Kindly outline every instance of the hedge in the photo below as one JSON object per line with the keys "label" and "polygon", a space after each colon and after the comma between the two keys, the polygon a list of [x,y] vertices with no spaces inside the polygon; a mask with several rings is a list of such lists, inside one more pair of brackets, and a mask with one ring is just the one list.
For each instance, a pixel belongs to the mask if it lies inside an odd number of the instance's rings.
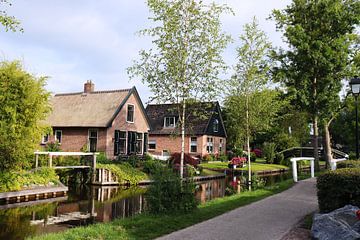
{"label": "hedge", "polygon": [[342,207],[348,204],[351,204],[360,207],[360,168],[344,168],[333,171],[325,173],[317,177],[317,193],[320,212],[329,212]]}
{"label": "hedge", "polygon": [[342,161],[337,163],[337,169],[346,168],[360,168],[360,161],[358,160],[345,160],[347,161]]}

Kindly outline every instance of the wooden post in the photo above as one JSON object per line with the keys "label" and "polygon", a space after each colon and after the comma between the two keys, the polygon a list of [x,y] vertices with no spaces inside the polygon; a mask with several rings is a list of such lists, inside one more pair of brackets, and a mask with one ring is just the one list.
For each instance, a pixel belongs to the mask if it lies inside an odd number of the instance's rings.
{"label": "wooden post", "polygon": [[39,169],[38,168],[38,162],[39,156],[36,152],[35,155],[35,170]]}
{"label": "wooden post", "polygon": [[49,160],[48,165],[50,169],[52,166],[52,155],[53,154],[49,153]]}
{"label": "wooden post", "polygon": [[92,183],[95,183],[96,179],[96,154],[94,151],[93,155],[92,168]]}

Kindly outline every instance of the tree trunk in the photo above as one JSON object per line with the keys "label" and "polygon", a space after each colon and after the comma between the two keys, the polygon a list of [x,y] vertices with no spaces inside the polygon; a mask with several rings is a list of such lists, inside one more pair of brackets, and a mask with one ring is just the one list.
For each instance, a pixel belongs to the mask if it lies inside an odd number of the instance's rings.
{"label": "tree trunk", "polygon": [[180,177],[183,178],[184,168],[184,163],[185,145],[185,121],[186,103],[184,99],[183,102],[182,112],[181,121],[181,151],[180,168]]}
{"label": "tree trunk", "polygon": [[324,121],[324,125],[325,143],[325,147],[324,151],[327,164],[326,164],[328,169],[331,165],[331,161],[333,160],[331,145],[331,138],[329,130],[329,127],[332,120],[329,121]]}
{"label": "tree trunk", "polygon": [[318,116],[315,114],[313,118],[313,146],[314,150],[315,166],[315,171],[319,171],[320,167],[319,166],[319,155],[318,138]]}
{"label": "tree trunk", "polygon": [[246,97],[246,130],[247,140],[246,145],[247,149],[248,161],[248,176],[249,190],[251,190],[252,181],[251,176],[252,178],[251,169],[251,165],[250,148],[250,136],[249,119],[249,98],[247,94]]}

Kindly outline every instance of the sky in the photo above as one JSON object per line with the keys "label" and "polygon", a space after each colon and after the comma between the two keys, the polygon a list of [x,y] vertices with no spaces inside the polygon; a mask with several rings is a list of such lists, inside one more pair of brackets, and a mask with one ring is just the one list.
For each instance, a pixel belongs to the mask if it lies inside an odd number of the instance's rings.
{"label": "sky", "polygon": [[[152,22],[148,19],[151,15],[146,4],[146,0],[108,0],[104,1],[92,0],[79,0],[75,1],[65,0],[12,0],[12,5],[5,8],[9,15],[13,15],[20,21],[24,32],[6,32],[2,26],[0,30],[0,60],[20,60],[27,71],[38,76],[49,76],[46,88],[53,93],[79,92],[83,90],[83,84],[88,80],[92,80],[95,84],[95,90],[106,90],[130,88],[135,85],[144,103],[146,103],[152,94],[145,84],[138,80],[130,80],[126,70],[138,58],[140,50],[152,48],[151,38],[137,35],[138,31],[152,26]],[[226,4],[233,9],[235,15],[228,14],[222,16],[223,31],[231,35],[235,41],[224,51],[223,56],[226,63],[230,66],[234,65],[236,61],[236,48],[239,44],[238,37],[242,32],[243,25],[251,21],[254,15],[258,19],[260,28],[265,31],[274,46],[284,46],[280,33],[276,32],[275,23],[267,19],[273,9],[283,9],[289,4],[291,0],[214,0],[219,4]],[[232,75],[230,69],[228,76]]]}

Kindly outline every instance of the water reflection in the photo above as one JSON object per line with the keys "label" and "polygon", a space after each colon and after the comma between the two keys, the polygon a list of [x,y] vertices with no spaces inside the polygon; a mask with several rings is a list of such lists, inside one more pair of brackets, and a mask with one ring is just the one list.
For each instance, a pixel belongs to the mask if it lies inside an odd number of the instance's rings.
{"label": "water reflection", "polygon": [[[142,212],[146,209],[146,200],[144,196],[147,188],[137,187],[126,188],[120,187],[99,187],[79,186],[69,189],[67,198],[53,199],[47,199],[48,203],[39,204],[33,201],[33,205],[25,207],[15,207],[11,208],[11,205],[0,205],[0,239],[14,240],[23,239],[27,237],[47,233],[62,231],[66,229],[98,222],[108,222],[118,218],[124,218],[136,215]],[[243,176],[229,175],[226,178],[197,183],[196,194],[196,198],[203,203],[210,200],[246,190],[245,181],[247,177]],[[283,175],[281,176],[264,177],[266,185],[270,185],[288,178],[288,176]]]}

